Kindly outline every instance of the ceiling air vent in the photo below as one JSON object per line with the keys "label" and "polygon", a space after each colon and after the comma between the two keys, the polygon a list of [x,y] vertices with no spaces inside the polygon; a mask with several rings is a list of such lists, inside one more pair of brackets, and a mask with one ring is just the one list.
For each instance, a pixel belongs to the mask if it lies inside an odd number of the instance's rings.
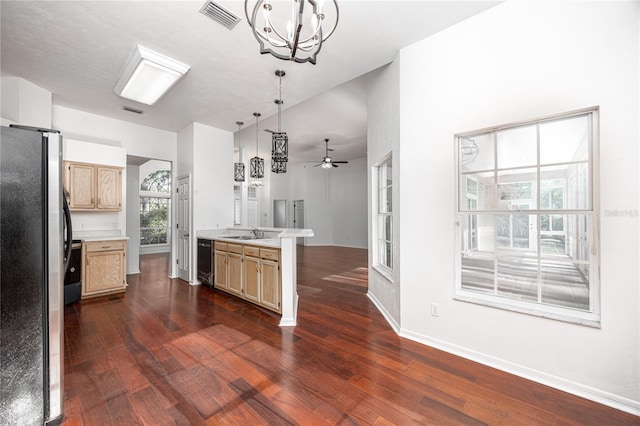
{"label": "ceiling air vent", "polygon": [[126,111],[127,111],[138,114],[142,114],[143,112],[143,110],[142,110],[127,106],[125,106],[122,108]]}
{"label": "ceiling air vent", "polygon": [[237,16],[220,5],[212,1],[207,1],[200,10],[200,12],[229,29],[233,29],[237,23],[242,20]]}

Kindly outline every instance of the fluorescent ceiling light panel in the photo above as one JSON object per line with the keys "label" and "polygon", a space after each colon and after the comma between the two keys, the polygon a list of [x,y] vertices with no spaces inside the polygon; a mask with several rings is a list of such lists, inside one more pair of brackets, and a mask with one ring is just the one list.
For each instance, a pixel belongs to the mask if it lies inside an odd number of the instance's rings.
{"label": "fluorescent ceiling light panel", "polygon": [[114,92],[122,97],[146,104],[151,106],[189,70],[189,66],[141,46],[137,46],[130,58],[114,87]]}

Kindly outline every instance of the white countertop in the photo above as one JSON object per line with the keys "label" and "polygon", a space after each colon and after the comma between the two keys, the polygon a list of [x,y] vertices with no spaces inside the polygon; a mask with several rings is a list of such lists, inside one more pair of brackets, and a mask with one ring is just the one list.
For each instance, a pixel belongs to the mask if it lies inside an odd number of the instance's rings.
{"label": "white countertop", "polygon": [[73,238],[75,239],[79,239],[83,241],[83,242],[100,241],[106,241],[123,240],[127,240],[130,238],[127,236],[105,236],[107,237],[101,236],[88,236],[90,237]]}
{"label": "white countertop", "polygon": [[[305,237],[313,237],[314,235],[313,230],[309,229],[277,228],[258,227],[257,230],[266,234],[264,239],[290,238]],[[252,235],[252,227],[232,227],[232,228],[209,230],[201,230],[197,231],[197,238],[212,239],[220,239],[245,235]],[[244,240],[247,241],[257,241],[255,240]]]}
{"label": "white countertop", "polygon": [[101,241],[124,240],[128,240],[129,237],[121,234],[121,230],[79,230],[73,232],[73,240],[92,241]]}
{"label": "white countertop", "polygon": [[244,244],[260,246],[271,247],[276,248],[280,248],[280,238],[265,238],[259,239],[243,240],[232,238],[227,237],[218,237],[212,238],[217,241],[221,241],[233,243],[238,244]]}

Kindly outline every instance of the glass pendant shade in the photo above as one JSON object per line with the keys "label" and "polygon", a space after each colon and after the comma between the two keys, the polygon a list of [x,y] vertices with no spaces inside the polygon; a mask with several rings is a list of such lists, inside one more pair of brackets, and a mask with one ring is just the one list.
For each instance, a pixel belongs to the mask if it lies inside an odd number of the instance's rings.
{"label": "glass pendant shade", "polygon": [[234,180],[237,182],[244,182],[245,180],[245,164],[243,163],[234,163]]}

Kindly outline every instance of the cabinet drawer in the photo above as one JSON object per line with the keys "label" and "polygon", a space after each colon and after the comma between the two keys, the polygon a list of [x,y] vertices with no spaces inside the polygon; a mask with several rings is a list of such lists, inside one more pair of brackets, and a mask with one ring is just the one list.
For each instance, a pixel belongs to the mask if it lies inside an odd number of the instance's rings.
{"label": "cabinet drawer", "polygon": [[260,249],[260,256],[262,259],[266,259],[276,261],[280,260],[279,259],[279,251],[277,250],[264,249]]}
{"label": "cabinet drawer", "polygon": [[260,250],[258,247],[250,246],[245,246],[244,249],[244,253],[246,256],[259,257],[259,254]]}
{"label": "cabinet drawer", "polygon": [[215,248],[216,250],[227,251],[227,243],[218,241],[216,241],[215,244]]}
{"label": "cabinet drawer", "polygon": [[109,241],[93,241],[85,243],[85,250],[88,252],[108,251],[115,250],[124,250],[125,246],[125,240],[111,240]]}
{"label": "cabinet drawer", "polygon": [[242,254],[243,252],[243,247],[242,245],[234,244],[229,243],[228,245],[227,243],[227,251],[233,253]]}

